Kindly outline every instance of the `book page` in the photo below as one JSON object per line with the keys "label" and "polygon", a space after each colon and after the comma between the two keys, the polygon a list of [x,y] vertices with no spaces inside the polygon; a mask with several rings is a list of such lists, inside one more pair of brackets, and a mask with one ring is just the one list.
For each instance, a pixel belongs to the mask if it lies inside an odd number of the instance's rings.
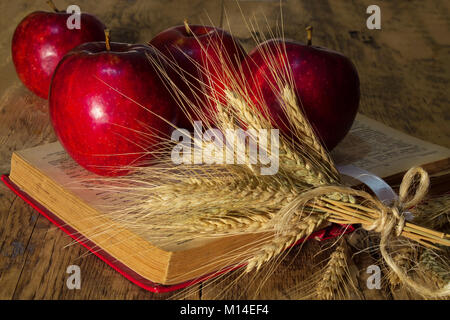
{"label": "book page", "polygon": [[119,199],[111,197],[110,192],[106,192],[95,188],[94,186],[101,186],[103,179],[99,176],[86,170],[80,166],[68,155],[59,142],[55,142],[47,145],[25,150],[19,152],[23,158],[29,160],[32,165],[39,168],[43,173],[51,178],[66,189],[69,190],[91,205],[96,207],[117,202]]}
{"label": "book page", "polygon": [[[408,135],[384,125],[363,115],[358,114],[354,123],[349,133],[339,145],[331,152],[332,157],[337,165],[353,165],[366,170],[380,177],[385,178],[405,171],[414,166],[419,166],[450,158],[450,149],[427,142]],[[446,165],[440,170],[447,170],[450,166],[450,161],[446,161]]]}

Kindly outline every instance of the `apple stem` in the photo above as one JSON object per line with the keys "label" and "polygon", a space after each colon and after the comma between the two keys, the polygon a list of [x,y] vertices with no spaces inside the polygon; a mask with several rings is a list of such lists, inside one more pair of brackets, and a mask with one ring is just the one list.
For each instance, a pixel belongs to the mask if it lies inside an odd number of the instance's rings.
{"label": "apple stem", "polygon": [[105,35],[105,40],[106,50],[109,51],[111,50],[110,43],[110,31],[109,29],[105,29],[104,31]]}
{"label": "apple stem", "polygon": [[59,12],[59,11],[56,6],[52,0],[47,0],[46,2],[55,12]]}
{"label": "apple stem", "polygon": [[187,19],[184,19],[184,24],[187,34],[190,35],[192,34],[192,31],[188,23]]}
{"label": "apple stem", "polygon": [[308,26],[307,28],[306,26],[307,38],[307,44],[309,47],[312,43],[312,34],[313,28],[312,26]]}

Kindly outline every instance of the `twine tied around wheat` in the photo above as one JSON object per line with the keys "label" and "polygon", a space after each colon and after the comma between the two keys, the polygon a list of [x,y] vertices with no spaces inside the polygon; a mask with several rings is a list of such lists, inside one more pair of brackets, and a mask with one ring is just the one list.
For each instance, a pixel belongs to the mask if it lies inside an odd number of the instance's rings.
{"label": "twine tied around wheat", "polygon": [[[432,297],[441,297],[450,295],[450,283],[438,290],[431,289],[416,282],[409,277],[403,269],[399,267],[388,252],[387,247],[390,238],[394,236],[403,236],[416,241],[426,246],[438,249],[434,244],[450,245],[449,235],[422,227],[416,225],[405,220],[406,209],[413,207],[423,200],[428,191],[430,180],[427,172],[420,167],[413,167],[407,171],[402,180],[399,191],[399,198],[392,206],[388,206],[367,192],[340,186],[321,186],[302,194],[288,206],[288,211],[294,211],[303,206],[318,210],[328,214],[327,220],[342,224],[351,224],[360,223],[365,230],[374,231],[380,233],[380,251],[384,260],[403,282],[422,295]],[[342,203],[329,199],[325,196],[336,192],[359,197],[372,204],[371,206],[365,206],[349,203]],[[420,177],[416,185],[416,176]],[[326,206],[327,203],[334,206]]]}
{"label": "twine tied around wheat", "polygon": [[[442,288],[438,290],[433,290],[414,281],[408,276],[402,268],[398,266],[387,250],[386,246],[390,237],[394,234],[400,237],[405,227],[405,219],[404,215],[405,209],[410,208],[420,203],[426,195],[430,184],[430,180],[427,172],[419,167],[413,167],[407,171],[403,178],[399,191],[399,198],[389,210],[381,210],[380,218],[376,220],[370,225],[362,225],[367,231],[373,230],[381,234],[380,247],[380,251],[384,260],[397,275],[401,281],[407,284],[419,293],[428,296],[439,297],[448,296],[450,293],[450,283],[448,283]],[[420,179],[412,197],[408,198],[411,189],[413,188],[414,180],[418,174]],[[442,239],[448,238],[448,235],[441,233]],[[387,214],[390,210],[391,214]],[[428,240],[433,242],[433,239]]]}
{"label": "twine tied around wheat", "polygon": [[[420,167],[413,167],[407,171],[402,180],[399,191],[399,198],[395,201],[394,205],[387,210],[381,210],[379,219],[375,220],[371,225],[364,225],[364,228],[369,231],[373,230],[380,233],[387,229],[392,223],[391,230],[395,224],[395,232],[396,236],[400,236],[405,226],[405,220],[404,213],[406,208],[410,208],[416,205],[422,201],[426,195],[430,184],[430,180],[427,172]],[[408,198],[411,192],[410,191],[413,187],[414,180],[416,175],[419,175],[420,179],[412,197]],[[388,215],[389,210],[392,214]]]}

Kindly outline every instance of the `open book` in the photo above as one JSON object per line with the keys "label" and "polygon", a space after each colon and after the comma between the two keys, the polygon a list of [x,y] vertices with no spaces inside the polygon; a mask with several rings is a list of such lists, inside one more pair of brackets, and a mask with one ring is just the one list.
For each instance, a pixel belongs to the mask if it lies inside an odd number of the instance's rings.
{"label": "open book", "polygon": [[[2,177],[4,182],[38,211],[111,266],[135,283],[146,289],[159,292],[173,290],[202,280],[237,267],[243,257],[235,252],[244,251],[251,256],[251,244],[264,235],[252,234],[210,239],[195,239],[181,243],[161,243],[156,239],[147,239],[137,235],[116,221],[109,221],[107,215],[102,213],[102,205],[114,201],[100,191],[85,188],[75,182],[96,176],[77,165],[68,155],[59,143],[54,143],[16,152],[12,154],[10,175]],[[447,176],[450,169],[450,150],[445,148],[422,141],[387,127],[362,115],[358,115],[350,133],[332,154],[337,164],[352,164],[369,171],[383,178],[393,178],[415,165],[422,165],[433,174]],[[336,226],[329,227],[318,231],[312,236],[323,239],[344,232]],[[229,256],[226,260],[219,257]]]}

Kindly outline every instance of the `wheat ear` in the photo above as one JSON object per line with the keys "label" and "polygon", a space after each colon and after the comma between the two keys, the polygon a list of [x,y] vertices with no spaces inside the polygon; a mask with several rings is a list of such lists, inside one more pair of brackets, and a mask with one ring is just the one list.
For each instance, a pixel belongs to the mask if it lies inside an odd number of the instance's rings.
{"label": "wheat ear", "polygon": [[[304,156],[292,147],[292,146],[286,139],[282,137],[279,143],[279,153],[281,170],[288,172],[290,176],[314,186],[326,184],[335,181],[336,177],[331,177],[322,173],[322,171],[316,168],[317,161],[314,162]],[[254,108],[249,105],[248,100],[237,93],[229,90],[225,90],[225,94],[227,99],[228,105],[232,109],[227,112],[233,112],[237,120],[232,123],[240,122],[251,129],[268,129],[273,127],[267,119],[266,119]],[[311,130],[307,131],[307,126],[304,125],[305,134],[308,133],[310,138],[303,141],[307,145],[311,144],[311,148],[315,150],[320,149],[319,156],[329,160],[328,164],[333,167],[330,171],[335,171],[334,166],[321,145],[315,139],[314,134]],[[230,123],[230,116],[223,115],[219,119],[226,119],[227,123]],[[220,111],[224,112],[225,108],[220,108]],[[298,108],[296,109],[300,112]]]}
{"label": "wheat ear", "polygon": [[325,300],[335,299],[343,283],[345,276],[348,272],[347,255],[347,248],[346,243],[344,239],[342,239],[339,244],[331,255],[329,260],[325,268],[323,275],[320,280],[317,286],[316,293],[318,299]]}
{"label": "wheat ear", "polygon": [[425,270],[432,280],[440,287],[445,286],[450,280],[450,273],[448,267],[444,266],[443,264],[438,262],[436,258],[436,254],[430,249],[425,249],[420,257],[420,267]]}
{"label": "wheat ear", "polygon": [[339,174],[335,167],[334,163],[329,154],[325,149],[313,131],[311,126],[304,115],[301,109],[296,96],[291,86],[285,86],[282,90],[282,104],[284,111],[292,125],[292,129],[297,135],[302,137],[302,145],[308,148],[308,154],[315,153],[317,158],[321,161],[316,164],[321,168],[328,172],[330,178],[328,182],[334,182],[339,181]]}
{"label": "wheat ear", "polygon": [[301,221],[293,221],[292,227],[281,234],[277,235],[266,244],[262,245],[254,255],[248,261],[246,272],[249,272],[255,269],[259,270],[262,265],[281,253],[301,239],[309,236],[322,225],[326,221],[327,215],[309,215],[309,216],[302,218]]}

